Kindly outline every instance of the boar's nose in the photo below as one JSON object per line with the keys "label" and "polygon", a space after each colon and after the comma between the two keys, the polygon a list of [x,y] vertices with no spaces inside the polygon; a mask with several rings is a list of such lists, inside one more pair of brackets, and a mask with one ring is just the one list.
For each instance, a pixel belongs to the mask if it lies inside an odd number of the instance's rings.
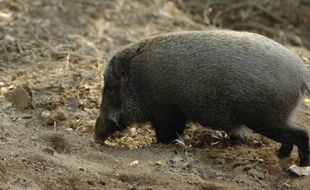
{"label": "boar's nose", "polygon": [[101,145],[105,143],[105,140],[98,139],[97,140],[95,135],[96,134],[92,135],[91,140],[92,142],[97,144],[101,144]]}
{"label": "boar's nose", "polygon": [[104,144],[105,141],[108,137],[108,135],[103,134],[99,134],[95,132],[95,133],[92,137],[92,141],[95,143],[100,144]]}
{"label": "boar's nose", "polygon": [[92,141],[99,144],[103,144],[106,139],[107,139],[109,135],[107,129],[106,131],[106,126],[105,126],[106,124],[99,116],[96,121],[95,129],[95,133],[94,134],[92,137]]}

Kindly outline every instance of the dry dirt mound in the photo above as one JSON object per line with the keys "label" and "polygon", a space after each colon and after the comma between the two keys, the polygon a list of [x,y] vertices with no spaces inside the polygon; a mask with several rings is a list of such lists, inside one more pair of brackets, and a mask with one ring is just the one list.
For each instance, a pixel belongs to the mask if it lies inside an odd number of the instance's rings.
{"label": "dry dirt mound", "polygon": [[[173,31],[190,30],[207,30],[212,28],[191,17],[180,5],[181,1],[155,0],[149,1],[131,0],[133,1],[115,0],[110,1],[84,0],[69,1],[65,0],[39,0],[13,1],[5,0],[0,2],[0,189],[153,189],[305,189],[310,186],[309,177],[297,178],[287,173],[286,166],[297,162],[297,151],[289,158],[279,161],[276,156],[277,144],[250,131],[245,132],[251,141],[245,145],[232,144],[223,133],[192,126],[187,129],[184,139],[186,145],[158,145],[154,143],[154,133],[150,126],[133,126],[124,132],[116,134],[108,140],[110,147],[94,146],[89,141],[97,115],[102,85],[102,71],[108,55],[121,46],[155,34]],[[305,103],[300,112],[297,122],[297,126],[310,129],[310,103]],[[310,53],[303,47],[293,47],[296,52],[303,55],[305,60],[310,58]],[[131,166],[134,161],[138,165]]]}

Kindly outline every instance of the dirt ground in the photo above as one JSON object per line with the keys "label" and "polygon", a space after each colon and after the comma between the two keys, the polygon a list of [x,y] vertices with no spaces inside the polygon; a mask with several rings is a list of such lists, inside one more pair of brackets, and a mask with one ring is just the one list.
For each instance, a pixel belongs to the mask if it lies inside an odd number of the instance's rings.
{"label": "dirt ground", "polygon": [[[280,144],[246,130],[249,142],[245,144],[232,144],[223,132],[214,131],[191,124],[186,131],[184,138],[184,144],[166,145],[155,144],[154,131],[148,126],[135,125],[122,133],[118,133],[109,139],[108,146],[97,146],[90,143],[90,138],[93,131],[100,101],[100,94],[102,86],[102,72],[108,56],[122,46],[146,37],[170,31],[193,30],[207,30],[215,27],[199,21],[198,17],[183,8],[188,5],[182,1],[155,0],[149,1],[134,0],[130,1],[118,0],[109,1],[91,0],[13,0],[0,0],[0,189],[138,189],[145,190],[168,189],[202,189],[206,190],[221,189],[276,189],[280,190],[297,189],[310,189],[310,177],[298,177],[288,173],[287,166],[298,163],[296,148],[290,158],[280,160],[275,156]],[[307,128],[310,132],[310,103],[307,99],[300,109],[296,123],[298,127]],[[282,41],[272,36],[297,53],[309,64],[310,52],[299,40],[297,44],[289,40]],[[296,31],[280,22],[274,28],[286,27],[290,31],[289,39],[294,39],[295,35],[306,38],[310,33],[304,25],[292,24]]]}

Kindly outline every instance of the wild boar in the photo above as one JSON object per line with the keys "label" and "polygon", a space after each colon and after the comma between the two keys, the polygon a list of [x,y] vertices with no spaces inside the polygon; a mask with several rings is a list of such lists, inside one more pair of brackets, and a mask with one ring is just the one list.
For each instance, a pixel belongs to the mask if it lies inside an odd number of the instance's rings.
{"label": "wild boar", "polygon": [[220,31],[183,32],[166,34],[146,39],[128,46],[115,53],[109,60],[104,75],[104,85],[99,116],[96,123],[94,139],[99,143],[104,142],[114,131],[121,130],[133,123],[141,123],[150,122],[155,130],[157,141],[161,143],[169,143],[182,135],[187,122],[195,122],[201,125],[233,134],[243,125],[261,134],[282,144],[278,156],[283,157],[289,156],[295,144],[298,147],[300,166],[310,165],[309,135],[305,129],[295,128],[293,124],[295,114],[303,99],[304,95],[309,89],[309,73],[303,61],[296,55],[280,44],[266,37],[254,33],[218,30]]}

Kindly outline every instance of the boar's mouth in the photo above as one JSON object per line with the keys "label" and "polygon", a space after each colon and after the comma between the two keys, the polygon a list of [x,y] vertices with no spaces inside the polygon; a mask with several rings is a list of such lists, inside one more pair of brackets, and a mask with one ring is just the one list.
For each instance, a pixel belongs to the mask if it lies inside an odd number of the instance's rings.
{"label": "boar's mouth", "polygon": [[119,131],[125,128],[125,126],[117,124],[114,121],[110,120],[106,120],[103,122],[102,123],[99,117],[96,122],[95,131],[95,133],[92,138],[94,143],[100,144],[104,144],[108,137],[112,135],[115,131]]}

